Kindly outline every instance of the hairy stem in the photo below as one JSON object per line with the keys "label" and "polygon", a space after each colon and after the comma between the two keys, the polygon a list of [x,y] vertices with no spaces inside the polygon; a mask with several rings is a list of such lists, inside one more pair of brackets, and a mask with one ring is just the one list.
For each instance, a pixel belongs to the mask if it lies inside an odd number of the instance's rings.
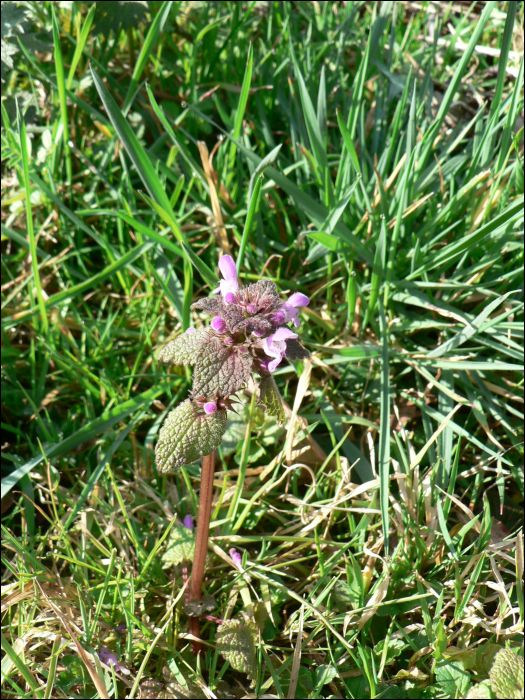
{"label": "hairy stem", "polygon": [[[201,601],[202,589],[207,551],[212,502],[215,461],[215,450],[210,455],[204,456],[202,462],[201,483],[199,501],[199,506],[194,558],[192,568],[190,594],[190,600]],[[198,617],[190,617],[190,631],[193,636],[200,638],[200,626]],[[192,641],[194,655],[203,654],[203,646],[198,642]]]}

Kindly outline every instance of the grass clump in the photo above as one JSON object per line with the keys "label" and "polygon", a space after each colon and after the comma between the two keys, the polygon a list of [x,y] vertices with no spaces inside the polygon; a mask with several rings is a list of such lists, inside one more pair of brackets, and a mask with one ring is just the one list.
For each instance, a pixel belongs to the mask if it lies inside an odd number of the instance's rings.
{"label": "grass clump", "polygon": [[[461,697],[490,687],[496,654],[523,654],[523,419],[523,6],[516,3],[431,4],[385,3],[7,3],[2,3],[2,369],[3,543],[2,694],[9,697],[238,697]],[[244,285],[269,277],[282,295],[305,293],[311,303],[300,310],[301,338],[312,357],[280,364],[273,375],[285,403],[285,426],[259,408],[249,386],[217,452],[205,589],[207,608],[200,628],[206,654],[197,660],[192,653],[184,600],[201,474],[198,461],[168,475],[157,472],[153,452],[166,414],[187,397],[192,375],[187,367],[166,371],[157,354],[174,336],[204,321],[190,305],[216,287],[219,254],[233,255]],[[232,634],[215,634],[222,619]]]}

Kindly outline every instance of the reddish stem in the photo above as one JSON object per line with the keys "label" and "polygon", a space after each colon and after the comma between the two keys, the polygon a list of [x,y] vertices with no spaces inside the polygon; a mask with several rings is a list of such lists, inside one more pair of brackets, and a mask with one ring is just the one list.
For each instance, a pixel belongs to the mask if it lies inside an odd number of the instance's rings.
{"label": "reddish stem", "polygon": [[[215,450],[210,455],[204,456],[202,461],[201,482],[199,501],[199,506],[194,558],[192,568],[190,590],[190,600],[201,601],[205,565],[207,552],[212,501],[215,463]],[[200,629],[199,618],[190,616],[190,634],[200,639]],[[194,655],[204,654],[201,642],[192,641]]]}

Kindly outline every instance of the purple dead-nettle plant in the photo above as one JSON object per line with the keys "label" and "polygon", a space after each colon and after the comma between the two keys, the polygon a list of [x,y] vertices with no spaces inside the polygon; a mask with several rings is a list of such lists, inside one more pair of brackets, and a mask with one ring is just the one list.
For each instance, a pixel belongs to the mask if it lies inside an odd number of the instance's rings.
{"label": "purple dead-nettle plant", "polygon": [[260,402],[282,425],[284,421],[284,411],[278,388],[272,375],[285,357],[293,360],[309,358],[309,352],[298,342],[298,335],[290,329],[289,324],[299,328],[299,310],[310,303],[308,297],[301,293],[293,293],[286,302],[280,299],[274,282],[264,279],[244,287],[239,285],[235,263],[231,256],[225,255],[218,262],[223,278],[211,297],[201,299],[192,306],[212,318],[210,326],[202,329],[190,329],[164,347],[159,356],[162,361],[193,366],[193,383],[190,397],[169,414],[160,432],[156,448],[156,462],[159,472],[164,473],[196,461],[200,456],[210,454],[220,443],[226,428],[227,410],[232,408],[233,396],[246,386],[253,375],[259,376]]}

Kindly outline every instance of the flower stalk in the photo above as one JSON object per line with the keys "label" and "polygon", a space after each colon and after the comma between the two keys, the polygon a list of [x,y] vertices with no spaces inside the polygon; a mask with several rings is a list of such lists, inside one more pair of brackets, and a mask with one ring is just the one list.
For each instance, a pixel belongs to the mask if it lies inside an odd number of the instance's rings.
{"label": "flower stalk", "polygon": [[[202,596],[202,588],[208,544],[209,530],[213,492],[213,486],[215,466],[215,449],[211,454],[204,456],[202,460],[202,467],[197,528],[195,543],[195,550],[190,583],[190,601],[200,601]],[[200,625],[198,617],[190,617],[190,631],[193,636],[200,639]],[[194,655],[204,654],[201,642],[191,641]]]}
{"label": "flower stalk", "polygon": [[[188,328],[177,338],[166,345],[159,354],[159,360],[193,367],[192,388],[189,397],[168,414],[159,435],[155,450],[157,471],[162,474],[195,462],[202,457],[202,471],[198,519],[189,595],[186,609],[190,617],[190,630],[194,638],[193,647],[195,655],[203,653],[200,632],[199,616],[207,617],[202,591],[210,525],[215,457],[215,449],[220,445],[227,426],[227,413],[238,399],[237,393],[246,388],[252,378],[258,379],[259,391],[253,395],[236,492],[228,513],[230,523],[234,521],[240,501],[249,453],[252,415],[257,402],[282,425],[285,420],[284,408],[273,374],[285,357],[290,360],[302,360],[310,356],[298,339],[298,335],[288,325],[300,326],[299,313],[310,301],[303,293],[296,292],[284,301],[279,297],[275,283],[267,278],[244,287],[239,283],[236,265],[231,256],[225,255],[217,262],[223,278],[210,297],[198,300],[191,307],[212,318],[210,326],[201,328]],[[248,609],[252,610],[248,587],[244,586],[242,594]]]}

